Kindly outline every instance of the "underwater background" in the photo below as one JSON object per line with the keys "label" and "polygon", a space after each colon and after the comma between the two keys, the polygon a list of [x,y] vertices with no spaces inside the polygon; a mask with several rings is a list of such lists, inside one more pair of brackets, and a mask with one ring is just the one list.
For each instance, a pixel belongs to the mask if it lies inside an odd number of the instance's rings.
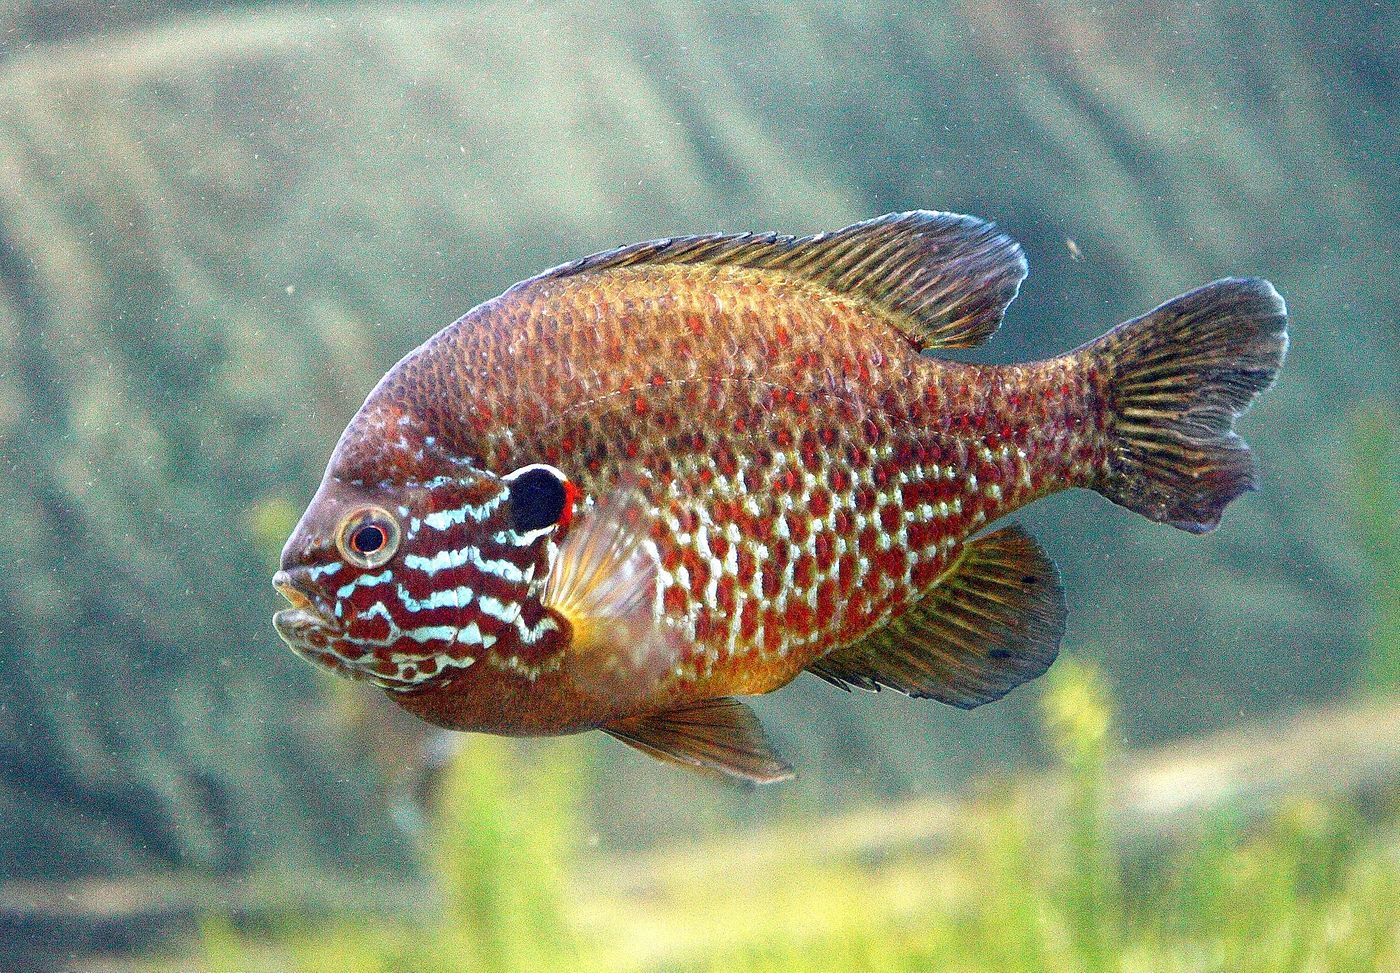
{"label": "underwater background", "polygon": [[[1400,400],[1400,11],[1391,3],[1138,2],[764,3],[7,3],[0,16],[0,553],[0,970],[545,969],[857,969],[1400,969],[1400,702]],[[1291,350],[1281,378],[1239,425],[1260,458],[1264,482],[1204,538],[1152,525],[1086,492],[1059,496],[1019,514],[1062,568],[1070,611],[1063,658],[1048,677],[970,714],[891,693],[846,695],[808,678],[754,704],[802,776],[780,787],[744,793],[649,761],[600,736],[545,741],[442,740],[362,687],[331,680],[288,652],[271,626],[275,558],[347,420],[385,369],[444,324],[538,269],[631,240],[723,230],[808,233],[911,207],[991,218],[1025,246],[1032,272],[996,338],[968,358],[999,363],[1055,355],[1186,289],[1229,274],[1268,276],[1289,302]],[[1205,755],[1174,776],[1135,754]]]}

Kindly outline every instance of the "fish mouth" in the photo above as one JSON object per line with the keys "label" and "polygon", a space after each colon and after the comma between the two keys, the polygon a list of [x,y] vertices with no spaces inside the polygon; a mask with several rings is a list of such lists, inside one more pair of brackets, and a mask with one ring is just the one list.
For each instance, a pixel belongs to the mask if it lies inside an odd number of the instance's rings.
{"label": "fish mouth", "polygon": [[325,649],[338,628],[335,624],[321,597],[309,584],[305,578],[296,573],[280,570],[273,577],[273,586],[288,602],[292,607],[275,612],[272,623],[284,641],[294,650]]}

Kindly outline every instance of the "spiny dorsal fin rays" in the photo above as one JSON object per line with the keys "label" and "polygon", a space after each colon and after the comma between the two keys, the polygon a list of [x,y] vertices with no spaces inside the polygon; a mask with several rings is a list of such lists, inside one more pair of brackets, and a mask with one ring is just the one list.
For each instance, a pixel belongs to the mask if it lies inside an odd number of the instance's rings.
{"label": "spiny dorsal fin rays", "polygon": [[791,766],[774,752],[757,717],[746,705],[731,697],[704,700],[662,712],[620,720],[602,727],[607,733],[648,755],[689,768],[714,772],[740,781],[759,784],[788,780],[794,775]]}
{"label": "spiny dorsal fin rays", "polygon": [[599,253],[554,268],[516,286],[639,265],[701,265],[735,267],[783,275],[828,288],[837,294],[869,300],[917,349],[976,347],[994,334],[1028,270],[1020,245],[991,224],[968,216],[919,210],[888,215],[815,236],[793,237],[773,233],[693,236],[649,241]]}
{"label": "spiny dorsal fin rays", "polygon": [[854,644],[833,652],[810,666],[808,670],[843,689],[889,687],[916,697],[929,697],[967,709],[998,698],[1016,686],[1042,674],[1054,660],[1065,625],[1065,604],[1056,568],[1033,538],[1015,524],[964,543],[952,565],[909,610],[889,625]]}

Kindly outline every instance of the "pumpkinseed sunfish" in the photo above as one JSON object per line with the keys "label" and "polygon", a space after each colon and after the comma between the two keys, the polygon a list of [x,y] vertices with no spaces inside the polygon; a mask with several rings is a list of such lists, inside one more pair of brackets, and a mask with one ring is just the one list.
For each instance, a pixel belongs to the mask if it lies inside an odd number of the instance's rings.
{"label": "pumpkinseed sunfish", "polygon": [[285,547],[274,584],[293,606],[276,614],[275,627],[296,652],[330,670],[379,685],[403,708],[442,728],[543,736],[598,728],[658,758],[762,783],[792,775],[739,695],[769,693],[807,670],[842,688],[891,689],[971,708],[1043,673],[1058,653],[1066,611],[1055,565],[1018,526],[986,527],[1024,504],[1069,487],[1086,487],[1152,520],[1197,533],[1215,528],[1227,503],[1257,485],[1254,459],[1232,425],[1279,369],[1287,349],[1285,302],[1261,279],[1222,279],[1176,298],[1067,354],[1041,362],[1000,366],[959,363],[922,354],[979,345],[994,333],[1027,272],[1020,245],[989,224],[966,216],[915,210],[813,236],[715,235],[642,242],[551,268],[475,308],[400,361],[377,385],[338,442],[321,485]]}

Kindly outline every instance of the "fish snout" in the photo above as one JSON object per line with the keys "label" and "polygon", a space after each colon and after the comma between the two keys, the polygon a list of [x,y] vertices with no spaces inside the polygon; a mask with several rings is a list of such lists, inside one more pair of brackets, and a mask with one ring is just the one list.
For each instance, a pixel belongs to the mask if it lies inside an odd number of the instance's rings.
{"label": "fish snout", "polygon": [[324,649],[338,630],[325,596],[311,581],[304,570],[282,570],[273,574],[272,585],[292,606],[274,613],[273,622],[279,634],[294,650],[301,651],[307,648]]}
{"label": "fish snout", "polygon": [[275,573],[272,580],[273,587],[295,608],[307,609],[311,607],[314,603],[312,595],[303,586],[299,586],[293,572],[283,569]]}

